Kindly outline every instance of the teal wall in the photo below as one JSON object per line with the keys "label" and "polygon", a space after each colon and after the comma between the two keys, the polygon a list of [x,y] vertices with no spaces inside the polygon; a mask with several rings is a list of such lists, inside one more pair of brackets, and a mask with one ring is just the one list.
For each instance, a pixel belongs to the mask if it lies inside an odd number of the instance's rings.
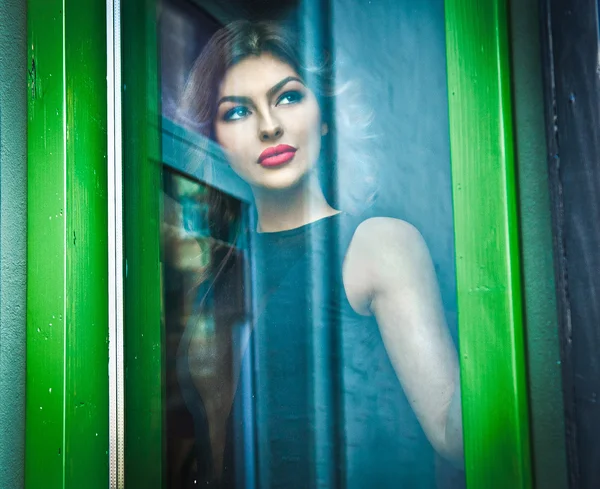
{"label": "teal wall", "polygon": [[519,203],[526,338],[530,403],[534,477],[535,487],[539,489],[567,489],[564,421],[556,301],[553,266],[550,203],[547,168],[543,90],[541,58],[539,0],[512,0],[511,5],[511,31],[513,82],[513,94],[519,193]]}
{"label": "teal wall", "polygon": [[21,0],[0,0],[0,200],[1,204],[0,225],[0,488],[19,489],[23,487],[24,461],[25,356],[26,210],[26,2]]}

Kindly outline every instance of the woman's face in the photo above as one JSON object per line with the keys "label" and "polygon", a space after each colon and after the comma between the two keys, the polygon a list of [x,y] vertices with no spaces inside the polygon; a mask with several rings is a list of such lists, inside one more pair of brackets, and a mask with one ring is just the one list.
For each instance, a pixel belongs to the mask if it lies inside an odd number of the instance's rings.
{"label": "woman's face", "polygon": [[306,87],[292,66],[269,54],[246,58],[229,69],[220,86],[216,119],[214,124],[217,141],[226,151],[234,171],[252,186],[267,189],[280,190],[292,187],[303,181],[315,164],[320,152],[322,134],[326,133],[326,126],[322,124],[320,110],[315,95]]}

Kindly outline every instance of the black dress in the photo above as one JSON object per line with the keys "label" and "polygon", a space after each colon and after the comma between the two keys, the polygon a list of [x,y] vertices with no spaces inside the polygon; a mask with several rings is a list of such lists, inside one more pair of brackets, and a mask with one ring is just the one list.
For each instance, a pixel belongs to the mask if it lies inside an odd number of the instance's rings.
{"label": "black dress", "polygon": [[[342,284],[342,263],[353,234],[361,220],[345,214],[339,214],[295,229],[272,233],[254,233],[253,238],[256,304],[253,331],[241,365],[241,375],[230,415],[223,473],[218,484],[211,475],[210,456],[205,449],[202,455],[207,479],[199,481],[202,487],[242,488],[255,487],[263,489],[278,488],[397,488],[436,489],[435,454],[406,398],[387,354],[375,318],[358,315],[349,304]],[[206,422],[201,419],[201,401],[196,413],[197,437],[206,437]]]}

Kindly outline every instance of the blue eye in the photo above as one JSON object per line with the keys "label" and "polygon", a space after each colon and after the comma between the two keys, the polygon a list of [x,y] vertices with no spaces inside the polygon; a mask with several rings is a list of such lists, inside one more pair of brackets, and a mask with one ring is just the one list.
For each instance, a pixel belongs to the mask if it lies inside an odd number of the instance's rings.
{"label": "blue eye", "polygon": [[304,98],[304,94],[298,91],[294,90],[292,91],[288,91],[282,94],[278,99],[276,105],[283,105],[294,104],[300,102]]}
{"label": "blue eye", "polygon": [[230,121],[242,119],[250,114],[250,111],[246,107],[242,106],[237,106],[224,113],[223,117],[223,121]]}

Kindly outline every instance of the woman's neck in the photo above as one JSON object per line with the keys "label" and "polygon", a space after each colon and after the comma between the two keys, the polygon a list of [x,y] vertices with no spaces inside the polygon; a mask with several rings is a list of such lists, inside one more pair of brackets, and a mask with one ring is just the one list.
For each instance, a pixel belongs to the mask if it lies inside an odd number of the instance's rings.
{"label": "woman's neck", "polygon": [[297,228],[320,219],[339,213],[339,211],[330,206],[326,200],[319,185],[311,183],[279,191],[260,189],[254,189],[254,193],[258,216],[258,232],[277,232]]}

